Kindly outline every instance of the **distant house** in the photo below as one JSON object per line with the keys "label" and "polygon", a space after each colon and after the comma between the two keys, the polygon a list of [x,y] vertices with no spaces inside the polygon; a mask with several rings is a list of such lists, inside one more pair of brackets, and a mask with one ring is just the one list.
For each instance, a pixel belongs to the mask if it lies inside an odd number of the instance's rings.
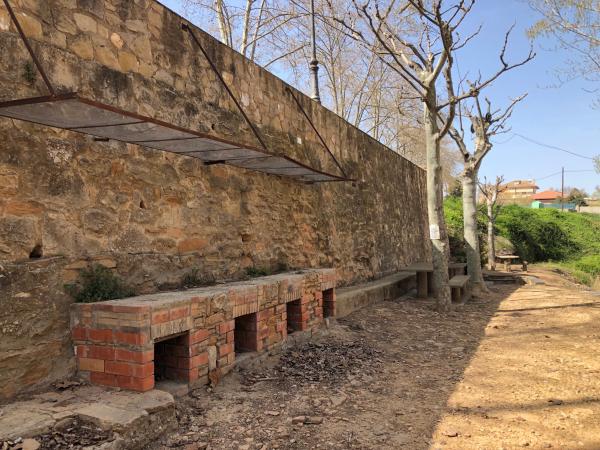
{"label": "distant house", "polygon": [[576,207],[575,203],[570,203],[563,200],[561,203],[562,196],[561,192],[551,190],[538,193],[532,196],[533,201],[531,204],[531,208],[537,209],[548,208],[561,209],[571,211],[575,211]]}
{"label": "distant house", "polygon": [[550,190],[546,191],[542,191],[532,196],[532,200],[545,204],[560,203],[562,196],[561,192]]}
{"label": "distant house", "polygon": [[535,180],[513,180],[500,187],[504,190],[499,195],[499,200],[503,203],[507,204],[512,203],[527,204],[531,201],[532,197],[536,193],[539,188],[535,183]]}

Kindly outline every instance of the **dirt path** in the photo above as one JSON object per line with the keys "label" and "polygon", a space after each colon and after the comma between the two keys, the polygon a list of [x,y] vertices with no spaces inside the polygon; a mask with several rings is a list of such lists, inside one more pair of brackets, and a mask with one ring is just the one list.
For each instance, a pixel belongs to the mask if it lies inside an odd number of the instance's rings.
{"label": "dirt path", "polygon": [[270,357],[259,367],[228,376],[213,392],[199,390],[180,404],[180,430],[157,444],[157,448],[268,449],[359,448],[412,449],[510,449],[515,448],[600,449],[600,297],[577,289],[556,278],[547,277],[548,285],[500,287],[486,299],[475,299],[445,317],[434,312],[432,302],[412,299],[387,302],[356,312],[310,342],[290,350],[281,357]]}

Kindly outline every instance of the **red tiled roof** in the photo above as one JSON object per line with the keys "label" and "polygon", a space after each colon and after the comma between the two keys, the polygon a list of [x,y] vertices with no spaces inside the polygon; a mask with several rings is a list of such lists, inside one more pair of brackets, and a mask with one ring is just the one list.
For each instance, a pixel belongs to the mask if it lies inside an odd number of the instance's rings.
{"label": "red tiled roof", "polygon": [[561,192],[553,191],[544,191],[531,196],[535,200],[552,200],[561,198],[562,196]]}

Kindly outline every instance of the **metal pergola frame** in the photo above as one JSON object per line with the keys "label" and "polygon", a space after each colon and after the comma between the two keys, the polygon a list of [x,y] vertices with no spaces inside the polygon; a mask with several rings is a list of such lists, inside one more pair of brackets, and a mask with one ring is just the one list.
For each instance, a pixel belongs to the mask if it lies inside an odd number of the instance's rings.
{"label": "metal pergola frame", "polygon": [[194,43],[200,50],[257,139],[260,147],[239,143],[175,125],[170,123],[112,106],[83,96],[76,92],[57,94],[21,27],[8,1],[3,0],[22,40],[31,56],[51,95],[0,102],[0,116],[16,119],[95,136],[96,140],[113,140],[193,157],[200,159],[207,165],[224,164],[280,176],[291,177],[308,183],[342,181],[351,181],[335,157],[291,90],[287,89],[297,105],[342,174],[338,175],[314,168],[292,158],[269,150],[257,128],[252,122],[189,25],[182,22],[182,29],[188,32]]}

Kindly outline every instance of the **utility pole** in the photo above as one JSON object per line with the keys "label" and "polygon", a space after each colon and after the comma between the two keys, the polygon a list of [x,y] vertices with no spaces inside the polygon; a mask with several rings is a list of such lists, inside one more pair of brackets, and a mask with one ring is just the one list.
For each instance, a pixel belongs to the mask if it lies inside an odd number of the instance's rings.
{"label": "utility pole", "polygon": [[309,65],[312,77],[312,91],[311,98],[320,104],[321,102],[319,91],[319,81],[318,79],[319,63],[317,59],[316,48],[316,34],[315,17],[314,0],[311,0],[311,28],[312,50],[312,59]]}
{"label": "utility pole", "polygon": [[564,211],[564,166],[562,167],[561,180],[561,211]]}

